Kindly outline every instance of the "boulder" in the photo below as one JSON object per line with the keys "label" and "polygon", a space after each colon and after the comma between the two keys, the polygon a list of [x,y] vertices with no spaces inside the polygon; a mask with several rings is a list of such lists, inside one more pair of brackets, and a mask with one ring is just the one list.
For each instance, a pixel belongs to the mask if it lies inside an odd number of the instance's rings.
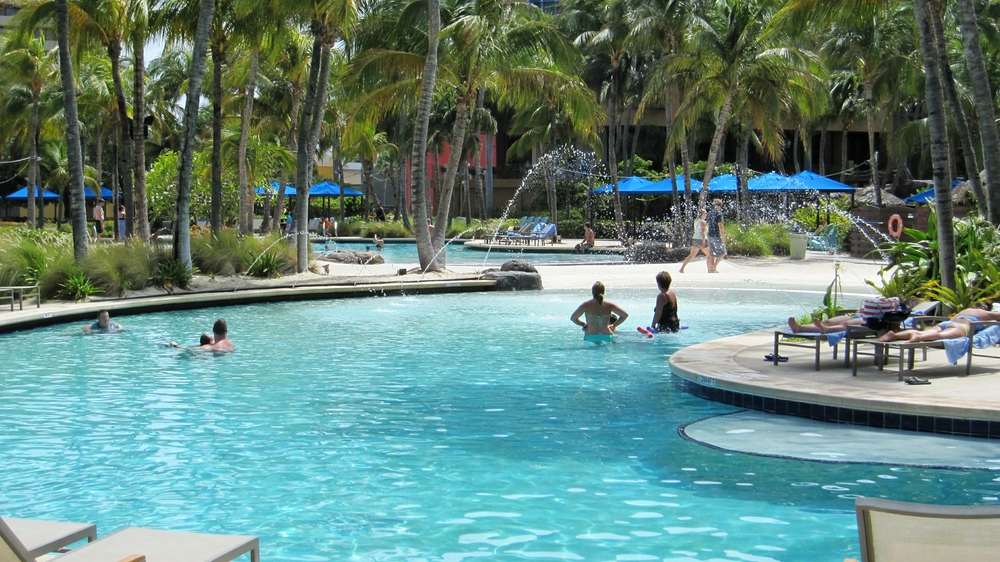
{"label": "boulder", "polygon": [[500,270],[504,272],[511,271],[515,271],[531,273],[538,273],[536,268],[529,263],[523,260],[518,260],[517,259],[508,261],[501,265]]}
{"label": "boulder", "polygon": [[381,254],[376,252],[362,252],[354,250],[345,249],[323,253],[319,258],[326,261],[349,264],[359,264],[364,265],[385,264],[385,259]]}
{"label": "boulder", "polygon": [[493,269],[485,271],[480,277],[484,279],[491,279],[496,280],[495,290],[503,291],[541,290],[543,288],[541,277],[537,272],[511,271],[504,271]]}
{"label": "boulder", "polygon": [[690,248],[672,248],[663,242],[657,241],[643,241],[634,245],[627,250],[625,255],[627,260],[636,263],[671,263],[682,262],[689,253]]}

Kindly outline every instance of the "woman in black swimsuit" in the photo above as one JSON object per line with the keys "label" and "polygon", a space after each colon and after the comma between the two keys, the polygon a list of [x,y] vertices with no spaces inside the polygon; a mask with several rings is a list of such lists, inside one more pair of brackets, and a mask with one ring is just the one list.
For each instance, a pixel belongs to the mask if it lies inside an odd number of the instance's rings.
{"label": "woman in black swimsuit", "polygon": [[676,332],[680,330],[680,321],[677,315],[677,299],[675,293],[669,289],[673,279],[668,272],[662,271],[656,275],[656,281],[660,292],[657,298],[653,321],[653,328],[659,331]]}

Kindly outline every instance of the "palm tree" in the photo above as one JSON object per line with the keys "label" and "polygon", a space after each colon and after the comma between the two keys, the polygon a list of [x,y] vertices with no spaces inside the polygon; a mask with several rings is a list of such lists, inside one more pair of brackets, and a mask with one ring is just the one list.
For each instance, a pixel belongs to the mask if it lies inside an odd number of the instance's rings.
{"label": "palm tree", "polygon": [[192,266],[191,257],[189,220],[190,214],[191,186],[195,137],[201,85],[204,73],[209,31],[213,20],[215,0],[200,0],[200,7],[193,48],[192,60],[188,82],[186,104],[183,121],[183,132],[179,162],[178,183],[178,190],[173,223],[173,257],[182,263],[190,270]]}
{"label": "palm tree", "polygon": [[911,11],[904,5],[887,4],[869,14],[847,14],[835,24],[823,49],[831,53],[830,60],[839,67],[849,66],[854,68],[862,83],[869,147],[869,165],[871,172],[871,183],[875,188],[876,206],[881,206],[881,188],[875,140],[875,127],[876,111],[899,83],[909,66],[909,54],[913,51]]}
{"label": "palm tree", "polygon": [[427,0],[428,25],[427,30],[427,51],[421,76],[421,84],[414,129],[414,137],[411,158],[411,171],[413,199],[414,231],[421,270],[428,270],[433,266],[435,253],[429,228],[428,198],[426,160],[429,122],[432,108],[432,101],[437,74],[439,38],[441,23],[440,5],[439,0]]}
{"label": "palm tree", "polygon": [[955,6],[959,16],[959,28],[961,32],[978,120],[983,153],[983,159],[986,172],[986,192],[988,203],[988,217],[991,223],[1000,226],[1000,137],[996,125],[993,96],[980,41],[978,20],[973,0],[957,0]]}
{"label": "palm tree", "polygon": [[72,225],[75,261],[81,261],[87,256],[89,238],[87,224],[84,187],[83,182],[83,161],[73,71],[70,58],[69,35],[69,25],[67,0],[55,0],[55,6],[59,52],[59,63],[66,127],[66,139],[69,174],[69,186],[71,201]]}
{"label": "palm tree", "polygon": [[704,207],[722,141],[733,106],[734,99],[748,81],[766,82],[794,70],[801,56],[793,47],[775,48],[773,38],[765,34],[766,27],[778,7],[770,0],[723,0],[716,4],[716,11],[706,17],[694,17],[695,30],[691,40],[691,50],[683,52],[673,58],[670,65],[673,72],[692,77],[692,84],[679,111],[687,129],[703,111],[713,112],[718,108],[715,118],[715,128],[708,154],[699,207]]}
{"label": "palm tree", "polygon": [[629,36],[631,24],[628,10],[629,6],[625,0],[608,0],[602,5],[603,25],[599,30],[582,32],[576,39],[576,43],[607,62],[607,84],[602,88],[608,109],[608,138],[606,150],[611,183],[613,187],[613,202],[615,218],[619,237],[624,238],[624,225],[618,183],[617,131],[621,120],[620,107],[620,100],[624,74],[629,70],[626,58],[629,54]]}
{"label": "palm tree", "polygon": [[53,80],[56,69],[56,52],[45,49],[45,35],[41,34],[33,36],[29,33],[19,33],[11,38],[5,45],[5,50],[3,54],[4,74],[11,85],[22,87],[30,97],[31,110],[29,126],[27,132],[29,148],[28,175],[28,204],[27,217],[29,227],[41,226],[44,221],[44,212],[36,219],[35,186],[39,184],[38,165],[38,147],[40,123],[39,108],[43,89]]}
{"label": "palm tree", "polygon": [[132,122],[133,158],[134,216],[133,221],[136,225],[136,233],[142,241],[149,241],[150,231],[146,193],[145,126],[146,109],[145,98],[145,46],[150,34],[150,21],[149,6],[146,0],[128,0],[128,16],[131,24],[129,31],[131,41],[133,76],[133,118]]}

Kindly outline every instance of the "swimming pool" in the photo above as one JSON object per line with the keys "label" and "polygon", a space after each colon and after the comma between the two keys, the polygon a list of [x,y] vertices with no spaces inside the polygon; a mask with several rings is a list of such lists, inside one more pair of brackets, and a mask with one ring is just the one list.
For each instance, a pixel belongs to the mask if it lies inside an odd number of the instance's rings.
{"label": "swimming pool", "polygon": [[[683,291],[679,309],[689,331],[647,340],[634,331],[652,317],[653,291],[620,292],[611,287],[608,297],[633,313],[613,345],[586,344],[568,316],[585,295],[578,291],[444,295],[268,304],[116,318],[130,331],[114,335],[80,336],[78,326],[64,325],[0,336],[5,361],[0,386],[0,514],[97,522],[102,535],[130,524],[177,530],[261,535],[262,560],[461,560],[490,557],[506,560],[837,561],[858,555],[853,503],[854,494],[936,503],[976,504],[1000,491],[991,472],[825,464],[741,455],[704,447],[678,437],[678,425],[737,409],[681,393],[672,385],[666,358],[681,345],[776,324],[802,309],[790,299],[763,292]],[[226,317],[239,351],[229,356],[204,356],[159,346],[172,339],[191,344],[219,316]]]}
{"label": "swimming pool", "polygon": [[[465,248],[464,241],[460,240],[447,245],[447,264],[452,265],[483,266],[496,267],[511,259],[519,259],[534,264],[568,264],[624,262],[624,257],[620,254],[608,254],[600,253],[582,254],[550,253],[530,252],[530,246],[519,252],[474,250]],[[403,266],[413,266],[419,263],[415,243],[385,243],[382,254],[387,264]],[[374,243],[313,243],[312,250],[318,254],[328,250],[347,249],[359,251],[376,251]]]}

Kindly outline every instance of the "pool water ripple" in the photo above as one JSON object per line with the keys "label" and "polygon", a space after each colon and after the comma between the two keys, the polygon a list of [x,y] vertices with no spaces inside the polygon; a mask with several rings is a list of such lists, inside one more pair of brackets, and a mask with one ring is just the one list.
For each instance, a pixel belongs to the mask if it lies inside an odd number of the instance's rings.
{"label": "pool water ripple", "polygon": [[[677,426],[735,409],[680,393],[670,379],[667,358],[682,345],[776,324],[797,311],[762,294],[684,292],[680,313],[691,330],[650,340],[625,330],[611,346],[586,344],[567,316],[585,296],[582,292],[446,295],[260,305],[124,317],[125,334],[82,337],[76,324],[0,336],[4,358],[0,402],[0,514],[98,522],[102,535],[127,525],[194,531],[261,535],[263,560],[460,560],[475,557],[582,560],[727,559],[799,561],[858,556],[851,496],[861,494],[927,502],[973,504],[1000,495],[1000,484],[985,473],[824,464],[746,456],[703,447],[679,438]],[[227,317],[238,351],[216,358],[161,346],[171,339],[190,344],[219,316]],[[634,315],[625,327],[648,322],[655,294],[649,290],[608,295]]]}

